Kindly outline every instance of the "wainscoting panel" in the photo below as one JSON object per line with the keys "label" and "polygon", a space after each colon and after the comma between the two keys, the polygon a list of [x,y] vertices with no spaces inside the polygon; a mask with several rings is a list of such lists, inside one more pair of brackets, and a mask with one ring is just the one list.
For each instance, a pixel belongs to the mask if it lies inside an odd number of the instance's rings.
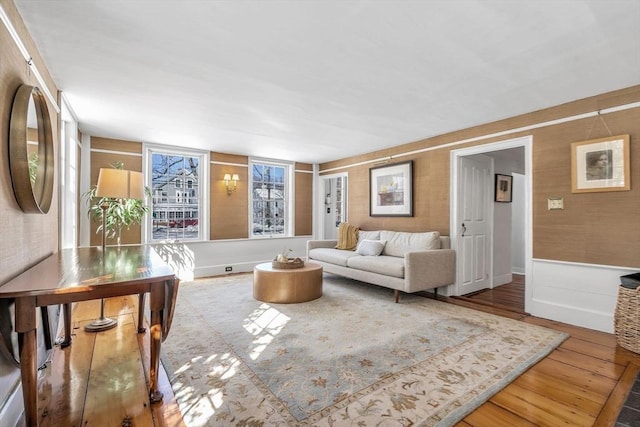
{"label": "wainscoting panel", "polygon": [[527,281],[531,298],[526,310],[532,315],[610,333],[614,331],[614,316],[618,290],[620,284],[619,276],[632,273],[640,270],[621,267],[562,262],[538,259],[533,259],[532,278]]}

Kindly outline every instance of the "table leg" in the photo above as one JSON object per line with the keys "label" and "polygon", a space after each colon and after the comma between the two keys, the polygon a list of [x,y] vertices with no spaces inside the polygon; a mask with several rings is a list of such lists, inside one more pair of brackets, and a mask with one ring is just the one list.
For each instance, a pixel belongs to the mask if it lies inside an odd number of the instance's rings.
{"label": "table leg", "polygon": [[37,341],[36,318],[36,310],[35,297],[25,297],[23,298],[16,298],[15,314],[16,322],[16,331],[19,335],[20,366],[26,426],[31,427],[38,426],[37,391]]}
{"label": "table leg", "polygon": [[64,314],[64,329],[65,335],[64,340],[60,343],[60,347],[63,348],[68,347],[71,343],[72,338],[71,337],[71,303],[64,303],[63,306]]}
{"label": "table leg", "polygon": [[150,389],[149,395],[151,403],[161,402],[163,398],[163,394],[158,389],[158,377],[160,356],[162,336],[162,316],[165,305],[165,291],[164,282],[155,283],[151,288],[150,299],[150,309],[151,313],[150,326]]}
{"label": "table leg", "polygon": [[51,328],[49,314],[48,306],[41,306],[40,309],[42,322],[42,326],[46,350],[51,350],[53,346],[53,342],[51,332]]}
{"label": "table leg", "polygon": [[143,333],[147,330],[144,326],[144,319],[145,297],[145,293],[140,293],[139,296],[139,300],[138,321],[138,325],[137,332],[139,333]]}

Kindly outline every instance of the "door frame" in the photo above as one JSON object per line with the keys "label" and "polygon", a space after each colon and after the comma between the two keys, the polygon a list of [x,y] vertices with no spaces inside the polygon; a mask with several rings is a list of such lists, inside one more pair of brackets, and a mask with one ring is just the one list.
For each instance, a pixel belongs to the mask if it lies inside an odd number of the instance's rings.
{"label": "door frame", "polygon": [[325,197],[324,190],[326,181],[340,177],[347,178],[346,193],[342,196],[346,198],[344,217],[346,222],[348,219],[349,210],[348,201],[348,186],[349,182],[348,177],[348,172],[341,172],[337,173],[323,175],[319,175],[317,197],[317,205],[316,214],[319,219],[317,223],[318,225],[318,232],[317,239],[323,239],[325,234],[324,217],[325,201],[324,203]]}
{"label": "door frame", "polygon": [[[524,156],[525,172],[524,176],[525,198],[525,288],[525,311],[529,313],[532,299],[532,291],[529,284],[533,283],[532,228],[532,147],[533,137],[530,135],[521,137],[454,150],[450,151],[450,228],[451,246],[460,257],[458,249],[458,241],[461,229],[457,226],[462,222],[458,217],[458,204],[459,158],[476,154],[485,154],[511,148],[524,147]],[[460,275],[456,273],[456,282],[449,290],[449,295],[459,295],[460,289],[459,279]],[[493,235],[491,235],[491,252],[493,247]],[[493,275],[493,262],[490,274]]]}

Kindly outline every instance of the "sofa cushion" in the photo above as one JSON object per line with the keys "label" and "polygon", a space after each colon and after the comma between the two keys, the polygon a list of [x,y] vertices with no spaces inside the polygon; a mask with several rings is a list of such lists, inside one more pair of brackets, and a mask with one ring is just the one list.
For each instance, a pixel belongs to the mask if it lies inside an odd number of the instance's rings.
{"label": "sofa cushion", "polygon": [[359,228],[350,224],[346,223],[340,223],[338,229],[338,235],[336,249],[345,250],[355,250],[357,245],[358,241]]}
{"label": "sofa cushion", "polygon": [[372,240],[364,239],[358,245],[356,252],[357,253],[364,256],[377,256],[381,254],[387,241],[376,240]]}
{"label": "sofa cushion", "polygon": [[410,251],[427,250],[440,249],[440,236],[439,232],[426,232],[422,233],[402,232],[383,230],[380,235],[381,240],[386,240],[387,242],[382,253],[384,255],[399,257],[404,257],[405,253]]}
{"label": "sofa cushion", "polygon": [[330,248],[317,248],[309,250],[308,256],[310,260],[316,260],[333,264],[345,267],[347,267],[347,260],[352,257],[360,257],[360,255],[350,250],[342,250]]}
{"label": "sofa cushion", "polygon": [[404,278],[404,258],[385,256],[355,256],[357,257],[352,257],[347,260],[347,266],[352,268],[393,277]]}
{"label": "sofa cushion", "polygon": [[370,231],[363,230],[359,230],[358,237],[358,246],[362,241],[363,240],[380,240],[380,230]]}

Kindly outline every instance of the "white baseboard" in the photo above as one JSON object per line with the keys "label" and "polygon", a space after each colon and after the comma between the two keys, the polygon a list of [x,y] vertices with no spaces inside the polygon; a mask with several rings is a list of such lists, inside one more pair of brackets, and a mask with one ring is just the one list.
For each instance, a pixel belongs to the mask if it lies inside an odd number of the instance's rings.
{"label": "white baseboard", "polygon": [[[221,275],[238,273],[249,272],[253,272],[254,267],[259,264],[263,262],[270,262],[272,261],[264,261],[237,263],[221,265],[216,265],[204,266],[195,268],[194,273],[194,277],[198,278],[216,276]],[[231,267],[232,271],[226,271],[226,267]]]}
{"label": "white baseboard", "polygon": [[24,408],[21,383],[18,383],[7,398],[4,405],[0,410],[0,426],[17,426],[19,421],[20,421],[24,412]]}
{"label": "white baseboard", "polygon": [[503,275],[495,276],[493,278],[493,285],[491,286],[496,287],[505,284],[510,283],[513,281],[513,277],[512,273],[508,273]]}
{"label": "white baseboard", "polygon": [[520,267],[512,267],[512,274],[525,275],[525,269]]}
{"label": "white baseboard", "polygon": [[533,299],[531,312],[536,314],[535,316],[586,328],[608,333],[614,333],[614,315],[611,313],[582,308],[550,301]]}

